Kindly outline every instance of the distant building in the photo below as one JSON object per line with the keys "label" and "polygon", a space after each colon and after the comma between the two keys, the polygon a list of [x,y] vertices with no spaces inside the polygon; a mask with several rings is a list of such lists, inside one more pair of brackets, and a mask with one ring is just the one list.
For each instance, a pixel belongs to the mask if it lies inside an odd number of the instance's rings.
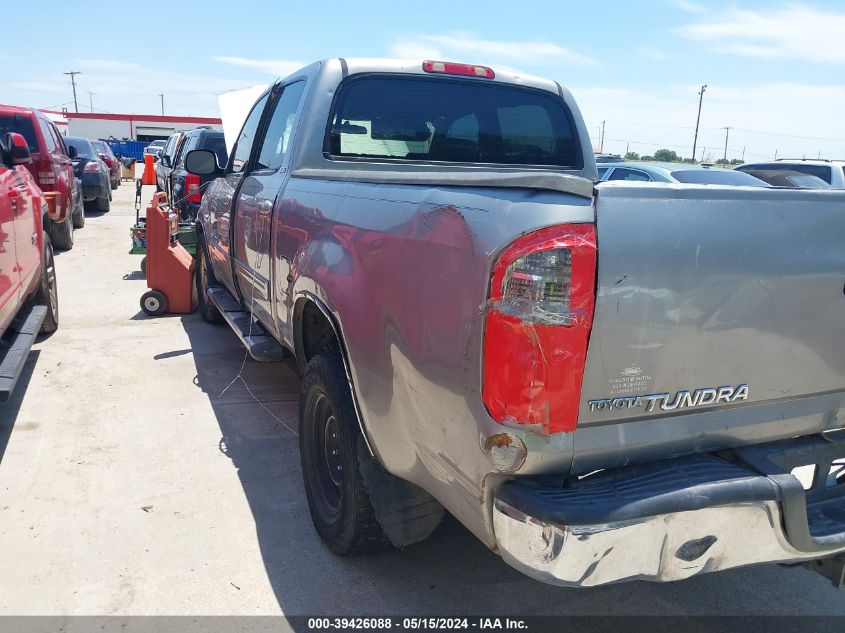
{"label": "distant building", "polygon": [[166,138],[176,131],[192,129],[201,126],[206,126],[223,131],[221,118],[182,116],[95,113],[90,113],[44,110],[47,115],[55,122],[60,132],[67,135],[95,139],[114,137],[119,140],[151,141]]}

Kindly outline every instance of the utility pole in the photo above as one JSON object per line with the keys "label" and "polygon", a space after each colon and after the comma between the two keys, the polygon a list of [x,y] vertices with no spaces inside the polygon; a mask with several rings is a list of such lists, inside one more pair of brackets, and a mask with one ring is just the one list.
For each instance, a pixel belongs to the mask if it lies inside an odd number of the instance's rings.
{"label": "utility pole", "polygon": [[161,101],[161,113],[163,117],[164,115],[164,94],[162,93],[159,94]]}
{"label": "utility pole", "polygon": [[93,101],[92,97],[96,94],[90,91],[86,91],[89,96],[89,108],[92,113],[94,112],[93,105]]}
{"label": "utility pole", "polygon": [[629,141],[626,145],[626,151],[625,156],[626,156],[630,153],[629,151],[630,147],[630,143]]}
{"label": "utility pole", "polygon": [[702,154],[701,159],[702,160],[698,161],[703,163],[705,159],[706,147],[702,147]]}
{"label": "utility pole", "polygon": [[701,86],[701,88],[698,94],[700,98],[699,103],[697,119],[695,131],[693,150],[692,156],[693,158],[693,163],[695,160],[695,156],[697,143],[697,139],[699,131],[700,118],[704,93],[707,87],[707,84]]}
{"label": "utility pole", "polygon": [[745,151],[746,149],[744,145],[742,152],[741,162],[742,160],[743,164],[744,162]]}
{"label": "utility pole", "polygon": [[778,152],[776,148],[774,156],[774,160],[777,160],[777,156]]}
{"label": "utility pole", "polygon": [[74,101],[75,112],[78,112],[77,96],[76,91],[75,76],[78,74],[83,74],[79,71],[69,71],[62,74],[71,76],[71,81],[73,89],[73,93]]}
{"label": "utility pole", "polygon": [[727,164],[728,162],[727,156],[728,144],[729,133],[730,127],[725,127],[726,134],[725,141],[725,145],[723,159],[723,164]]}
{"label": "utility pole", "polygon": [[606,121],[602,120],[601,136],[600,149],[600,153],[603,152],[603,147],[605,135],[605,127]]}

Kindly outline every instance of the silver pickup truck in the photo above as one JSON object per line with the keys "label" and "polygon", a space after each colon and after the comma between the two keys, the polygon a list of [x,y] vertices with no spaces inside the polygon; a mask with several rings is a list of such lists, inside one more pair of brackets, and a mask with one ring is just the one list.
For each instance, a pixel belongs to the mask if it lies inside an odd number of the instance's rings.
{"label": "silver pickup truck", "polygon": [[558,83],[480,66],[431,61],[421,63],[334,59],[315,63],[272,85],[255,103],[224,167],[206,150],[188,154],[187,169],[200,176],[216,175],[200,206],[197,287],[203,318],[228,322],[256,360],[271,362],[292,354],[302,371],[299,432],[302,473],[313,524],[332,551],[348,554],[419,542],[436,527],[446,509],[511,565],[540,581],[569,586],[591,586],[631,579],[665,581],[759,562],[803,563],[841,579],[845,533],[845,286],[845,192],[629,183],[595,185],[596,169],[586,128],[571,94]]}

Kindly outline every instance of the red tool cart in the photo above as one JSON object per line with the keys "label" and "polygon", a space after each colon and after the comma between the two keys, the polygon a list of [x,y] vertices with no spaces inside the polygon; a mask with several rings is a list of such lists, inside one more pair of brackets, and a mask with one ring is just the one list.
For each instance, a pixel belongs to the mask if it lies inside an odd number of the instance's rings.
{"label": "red tool cart", "polygon": [[153,196],[152,201],[146,212],[147,246],[146,278],[149,291],[143,294],[140,301],[141,308],[147,315],[156,316],[165,313],[191,313],[195,306],[193,277],[194,273],[194,259],[177,240],[179,217],[165,205],[166,194],[158,193]]}

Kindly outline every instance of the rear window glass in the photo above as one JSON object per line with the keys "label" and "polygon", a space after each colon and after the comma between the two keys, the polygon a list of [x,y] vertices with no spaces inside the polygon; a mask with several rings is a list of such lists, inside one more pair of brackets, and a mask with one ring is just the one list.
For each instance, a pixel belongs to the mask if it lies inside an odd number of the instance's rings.
{"label": "rear window glass", "polygon": [[712,184],[738,186],[768,186],[767,183],[748,174],[732,170],[693,169],[689,170],[675,171],[670,175],[679,182],[683,183],[700,184]]}
{"label": "rear window glass", "polygon": [[108,144],[103,141],[91,141],[91,142],[95,149],[98,153],[102,153],[110,157],[114,156]]}
{"label": "rear window glass", "polygon": [[503,84],[433,78],[372,76],[347,80],[341,87],[327,138],[327,150],[331,155],[349,158],[545,166],[580,168],[582,161],[571,115],[560,98],[544,91]]}
{"label": "rear window glass", "polygon": [[227,162],[227,154],[224,137],[221,135],[207,135],[203,144],[202,149],[207,149],[213,151],[217,158],[217,164],[225,166]]}
{"label": "rear window glass", "polygon": [[816,165],[800,163],[777,162],[769,164],[753,164],[736,168],[741,171],[750,170],[784,170],[795,171],[815,176],[822,179],[828,184],[832,184],[832,176],[831,167],[823,165]]}
{"label": "rear window glass", "polygon": [[37,139],[31,118],[24,115],[0,115],[0,137],[5,138],[6,133],[14,132],[22,135],[26,141],[29,148],[30,152],[40,152]]}
{"label": "rear window glass", "polygon": [[86,139],[70,137],[65,137],[65,142],[67,146],[76,148],[78,158],[82,158],[93,159],[98,158],[95,153],[91,142]]}

